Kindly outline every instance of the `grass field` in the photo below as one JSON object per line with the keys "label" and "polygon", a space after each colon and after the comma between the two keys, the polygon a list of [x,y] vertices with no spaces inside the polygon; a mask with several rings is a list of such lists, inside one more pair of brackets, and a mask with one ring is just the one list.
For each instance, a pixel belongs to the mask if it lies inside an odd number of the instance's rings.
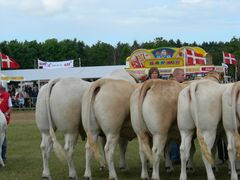
{"label": "grass field", "polygon": [[[11,123],[8,127],[7,131],[8,145],[8,150],[6,167],[0,167],[0,180],[34,180],[41,179],[42,167],[42,161],[40,148],[39,148],[41,140],[40,134],[36,126],[34,118],[34,111],[14,111],[12,114],[12,118]],[[127,162],[129,167],[127,171],[120,171],[118,168],[118,148],[115,154],[116,169],[120,180],[138,180],[140,176],[141,166],[138,153],[138,143],[136,139],[129,143],[129,144],[126,156]],[[50,171],[53,180],[68,179],[68,169],[67,164],[61,164],[52,151],[52,153],[49,162]],[[85,158],[84,147],[85,142],[81,142],[79,138],[78,144],[75,149],[75,153],[74,158],[79,179],[83,179]],[[195,174],[189,175],[189,179],[200,180],[205,180],[206,178],[205,168],[201,159],[199,150],[198,149],[194,159],[196,169]],[[180,170],[180,165],[175,165],[175,172],[170,174],[166,173],[163,167],[163,162],[161,162],[160,171],[161,180],[176,180],[179,178]],[[108,174],[107,170],[103,171],[99,171],[99,166],[95,159],[93,159],[92,169],[94,179],[99,180],[108,179]],[[227,167],[226,164],[219,166],[219,172],[216,173],[216,180],[223,180],[230,179],[227,173]],[[58,138],[62,143],[63,136],[58,133]]]}

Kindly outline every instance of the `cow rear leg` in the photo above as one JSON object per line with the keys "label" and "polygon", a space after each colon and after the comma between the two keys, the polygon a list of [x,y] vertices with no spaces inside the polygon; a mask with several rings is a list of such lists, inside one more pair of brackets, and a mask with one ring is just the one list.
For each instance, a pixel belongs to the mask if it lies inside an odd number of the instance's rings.
{"label": "cow rear leg", "polygon": [[50,174],[48,163],[48,158],[49,160],[51,149],[52,151],[52,146],[53,144],[51,139],[48,133],[42,133],[42,139],[40,147],[42,151],[43,167],[42,178],[47,179],[51,179]]}
{"label": "cow rear leg", "polygon": [[[92,179],[91,166],[91,161],[93,154],[93,152],[90,146],[88,139],[87,140],[87,141],[85,145],[85,159],[86,157],[85,166],[84,179],[92,180],[90,179]],[[92,134],[93,140],[92,138],[93,142],[93,143],[97,144],[97,141],[98,133],[94,132],[95,133],[91,132]]]}
{"label": "cow rear leg", "polygon": [[2,129],[2,131],[0,135],[0,166],[4,167],[5,166],[4,162],[2,158],[2,146],[4,142],[5,136],[5,130]]}
{"label": "cow rear leg", "polygon": [[[106,138],[104,137],[99,136],[98,139],[98,140],[100,143],[100,148],[102,152],[105,163],[103,164],[106,164],[106,157],[104,151],[104,147],[106,143]],[[103,171],[106,167],[102,165],[100,165],[100,171]]]}
{"label": "cow rear leg", "polygon": [[180,131],[181,139],[180,151],[181,159],[181,167],[180,180],[187,180],[187,175],[186,171],[187,161],[189,160],[189,156],[191,145],[193,135],[194,131],[190,130],[182,130]]}
{"label": "cow rear leg", "polygon": [[[214,130],[210,131],[210,130],[206,131],[205,131],[202,133],[204,140],[205,141],[207,146],[211,153],[212,146],[213,147],[216,136],[216,131]],[[215,178],[211,164],[209,163],[203,154],[202,153],[202,158],[204,162],[207,174],[208,180],[215,180]]]}
{"label": "cow rear leg", "polygon": [[65,134],[65,144],[64,148],[67,154],[68,158],[67,157],[68,161],[69,173],[69,178],[74,179],[76,179],[77,180],[78,178],[75,168],[74,162],[73,159],[74,148],[76,144],[78,136],[78,134],[76,133],[74,134]]}
{"label": "cow rear leg", "polygon": [[190,151],[190,155],[188,160],[187,163],[187,168],[186,166],[187,173],[194,173],[195,169],[194,168],[193,159],[194,153],[195,155],[196,150],[194,142],[194,139],[192,139]]}
{"label": "cow rear leg", "polygon": [[226,131],[227,139],[228,143],[227,150],[228,148],[228,153],[231,169],[231,180],[236,180],[238,179],[238,175],[237,175],[235,163],[236,159],[236,153],[235,144],[235,140],[233,134],[230,132]]}
{"label": "cow rear leg", "polygon": [[174,170],[171,159],[170,158],[170,152],[171,148],[170,143],[168,143],[165,148],[165,153],[164,151],[165,155],[165,171],[166,169],[167,173],[170,173],[174,171]]}
{"label": "cow rear leg", "polygon": [[128,140],[125,138],[121,138],[120,136],[119,141],[119,145],[120,155],[120,159],[119,166],[120,170],[126,170],[127,168],[125,156],[128,143]]}
{"label": "cow rear leg", "polygon": [[109,173],[109,179],[113,179],[117,180],[118,179],[117,176],[115,169],[114,164],[113,156],[115,148],[119,139],[119,135],[115,134],[109,134],[105,137],[107,138],[106,144],[104,148],[105,153],[107,162],[108,163]]}
{"label": "cow rear leg", "polygon": [[145,180],[149,179],[147,168],[148,167],[147,162],[147,158],[145,153],[144,152],[144,146],[148,148],[149,148],[148,150],[151,154],[150,149],[149,142],[149,137],[144,133],[137,135],[138,139],[139,147],[139,153],[142,167],[141,174],[141,178],[142,180],[147,179]]}
{"label": "cow rear leg", "polygon": [[166,143],[167,137],[167,135],[165,134],[157,134],[153,135],[153,145],[152,149],[153,157],[153,166],[152,179],[155,180],[159,180],[160,178],[159,173],[160,157],[161,154],[164,149]]}

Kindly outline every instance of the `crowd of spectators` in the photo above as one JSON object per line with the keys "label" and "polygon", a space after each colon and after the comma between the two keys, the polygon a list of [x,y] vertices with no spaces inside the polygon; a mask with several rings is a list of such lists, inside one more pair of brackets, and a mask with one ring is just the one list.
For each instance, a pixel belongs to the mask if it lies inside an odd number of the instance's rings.
{"label": "crowd of spectators", "polygon": [[19,85],[13,84],[9,84],[8,87],[8,91],[10,94],[12,99],[13,107],[20,108],[30,108],[35,107],[38,93],[38,88],[37,84],[31,83],[33,84],[17,84]]}

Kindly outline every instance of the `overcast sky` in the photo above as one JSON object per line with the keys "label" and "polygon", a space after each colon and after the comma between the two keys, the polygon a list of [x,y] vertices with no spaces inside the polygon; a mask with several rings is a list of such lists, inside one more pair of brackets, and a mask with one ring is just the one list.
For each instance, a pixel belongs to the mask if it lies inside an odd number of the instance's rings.
{"label": "overcast sky", "polygon": [[98,41],[109,43],[115,46],[119,41],[132,44],[134,40],[141,42],[153,41],[157,37],[162,37],[167,40],[171,39],[175,40],[180,39],[181,41],[190,43],[195,42],[199,43],[213,41],[230,41],[233,36],[239,38],[240,34],[240,0],[144,0],[52,0],[0,0],[0,16],[1,20],[0,27],[0,42],[14,40],[22,41],[27,40],[29,41],[34,40],[41,42],[51,38],[55,38],[59,40],[76,38],[90,45],[94,44]]}

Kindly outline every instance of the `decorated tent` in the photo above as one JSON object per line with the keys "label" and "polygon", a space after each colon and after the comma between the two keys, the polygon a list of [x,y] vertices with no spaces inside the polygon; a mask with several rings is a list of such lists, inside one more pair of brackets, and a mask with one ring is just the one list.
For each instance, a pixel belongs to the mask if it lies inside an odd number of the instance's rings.
{"label": "decorated tent", "polygon": [[212,63],[212,59],[211,55],[199,47],[191,47],[187,46],[185,47],[177,48],[167,47],[163,47],[155,49],[147,50],[149,49],[140,49],[136,50],[127,58],[126,62],[127,70],[129,71],[133,71],[138,74],[147,74],[148,70],[152,67],[158,67],[159,71],[162,76],[167,78],[171,75],[175,68],[183,68],[185,73],[188,78],[193,78],[198,75],[204,76],[208,71],[214,70],[220,72],[224,72],[224,66],[214,66]]}

